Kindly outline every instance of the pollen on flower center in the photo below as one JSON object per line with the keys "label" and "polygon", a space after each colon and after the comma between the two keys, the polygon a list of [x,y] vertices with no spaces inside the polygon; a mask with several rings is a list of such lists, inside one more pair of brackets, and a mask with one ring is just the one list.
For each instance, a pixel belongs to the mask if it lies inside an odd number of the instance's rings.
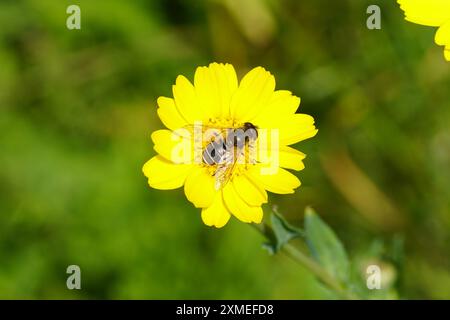
{"label": "pollen on flower center", "polygon": [[229,128],[232,128],[236,127],[236,123],[234,119],[228,117],[226,118],[209,118],[206,124],[206,127]]}

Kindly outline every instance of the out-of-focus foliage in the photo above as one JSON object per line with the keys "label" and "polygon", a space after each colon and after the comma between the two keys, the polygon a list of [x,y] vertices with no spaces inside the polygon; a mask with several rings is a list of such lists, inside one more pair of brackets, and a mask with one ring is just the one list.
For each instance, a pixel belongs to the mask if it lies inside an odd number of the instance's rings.
{"label": "out-of-focus foliage", "polygon": [[[395,275],[391,266],[381,261],[371,261],[370,265],[366,260],[365,273],[360,267],[360,257],[349,258],[345,248],[335,233],[315,212],[312,208],[306,207],[304,221],[304,231],[298,227],[294,227],[287,222],[282,215],[276,212],[270,213],[270,224],[266,223],[257,229],[269,240],[265,245],[270,253],[284,252],[295,261],[306,268],[328,289],[331,298],[356,300],[354,299],[397,299],[398,295],[395,286]],[[377,257],[378,253],[371,250],[368,256]],[[298,239],[294,245],[293,239]]]}
{"label": "out-of-focus foliage", "polygon": [[[364,280],[367,264],[380,264],[386,281],[393,283],[401,298],[450,298],[450,72],[450,64],[443,61],[441,48],[431,44],[434,30],[405,22],[395,1],[339,0],[218,0],[204,1],[40,0],[0,1],[0,283],[0,298],[326,298],[330,296],[310,274],[281,255],[271,256],[261,249],[262,237],[244,224],[232,222],[220,231],[203,226],[198,211],[186,202],[181,190],[166,192],[149,189],[141,172],[142,165],[152,154],[149,132],[162,126],[156,115],[156,97],[171,94],[171,85],[179,73],[192,78],[195,67],[213,61],[234,63],[240,75],[259,64],[276,74],[278,88],[289,89],[302,98],[301,110],[316,117],[319,135],[298,147],[307,154],[306,169],[298,174],[304,184],[294,195],[270,198],[293,225],[301,225],[303,208],[312,204],[335,231],[359,266]],[[66,290],[66,268],[75,263],[82,269],[82,291]],[[378,3],[382,10],[382,30],[366,29],[366,7]],[[66,8],[70,3],[81,6],[82,30],[66,29]]]}

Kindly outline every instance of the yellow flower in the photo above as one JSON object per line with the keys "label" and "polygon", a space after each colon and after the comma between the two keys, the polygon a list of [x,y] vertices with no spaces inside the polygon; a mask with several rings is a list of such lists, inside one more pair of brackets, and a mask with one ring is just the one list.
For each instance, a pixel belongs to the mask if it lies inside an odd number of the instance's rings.
{"label": "yellow flower", "polygon": [[446,60],[450,62],[450,0],[397,0],[401,8],[405,12],[406,20],[411,22],[423,25],[435,27],[439,27],[435,37],[435,42],[441,46],[445,46],[444,55]]}
{"label": "yellow flower", "polygon": [[297,177],[285,169],[302,170],[304,154],[290,147],[290,145],[314,136],[317,132],[313,118],[308,115],[295,113],[301,100],[286,90],[275,90],[275,80],[272,74],[261,67],[255,68],[246,74],[239,84],[233,65],[213,63],[206,67],[198,67],[195,73],[193,84],[182,75],[178,76],[173,87],[173,98],[159,97],[157,101],[159,107],[157,112],[162,122],[168,129],[158,130],[152,133],[155,151],[159,153],[142,166],[150,187],[163,190],[174,189],[184,186],[185,197],[197,207],[202,209],[201,216],[204,223],[209,226],[222,227],[227,223],[231,215],[246,223],[260,223],[263,215],[261,205],[268,200],[267,191],[280,194],[292,193],[301,184]]}

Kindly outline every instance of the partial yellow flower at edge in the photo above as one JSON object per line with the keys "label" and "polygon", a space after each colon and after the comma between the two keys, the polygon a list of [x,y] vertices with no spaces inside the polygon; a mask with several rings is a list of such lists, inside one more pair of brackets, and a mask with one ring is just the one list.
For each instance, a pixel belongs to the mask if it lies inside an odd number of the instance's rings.
{"label": "partial yellow flower at edge", "polygon": [[[206,67],[198,67],[195,73],[193,85],[185,76],[178,76],[173,87],[173,97],[159,97],[157,101],[159,107],[157,112],[162,122],[168,129],[153,131],[152,138],[157,155],[144,164],[143,170],[150,186],[156,189],[167,190],[183,187],[187,199],[196,207],[202,209],[201,218],[207,226],[224,227],[232,215],[244,223],[261,223],[263,216],[261,205],[268,201],[267,191],[282,194],[293,193],[300,185],[300,180],[286,169],[303,170],[305,154],[287,146],[314,136],[317,132],[312,116],[296,113],[300,100],[287,90],[275,90],[275,79],[273,75],[261,67],[254,68],[238,81],[234,67],[229,64],[212,63]],[[258,141],[263,141],[263,131],[276,132],[279,139],[276,150],[265,150],[259,143],[255,145],[256,153],[266,154],[265,158],[258,155],[255,160],[242,163],[235,162],[227,168],[227,178],[218,189],[217,178],[221,166],[217,163],[210,163],[204,158],[205,150],[214,140],[202,142],[202,158],[200,162],[191,161],[194,157],[189,143],[195,144],[194,137],[171,134],[181,129],[191,128],[200,121],[206,127],[240,129],[250,122],[259,134]],[[177,162],[172,158],[181,154],[189,161]],[[175,150],[176,146],[187,144],[185,149]],[[248,151],[249,147],[247,140],[242,150]]]}
{"label": "partial yellow flower at edge", "polygon": [[401,9],[405,12],[406,20],[415,23],[427,26],[439,27],[435,39],[436,44],[445,47],[444,52],[444,56],[447,61],[450,61],[450,0],[398,0]]}

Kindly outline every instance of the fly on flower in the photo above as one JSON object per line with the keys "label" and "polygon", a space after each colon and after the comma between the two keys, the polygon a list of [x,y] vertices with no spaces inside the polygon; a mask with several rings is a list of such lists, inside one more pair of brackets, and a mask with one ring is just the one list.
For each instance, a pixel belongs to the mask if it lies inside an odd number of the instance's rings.
{"label": "fly on flower", "polygon": [[450,0],[397,0],[401,8],[405,12],[406,20],[411,22],[427,26],[438,27],[438,30],[435,36],[435,41],[437,45],[444,46],[444,55],[446,60],[450,62]]}
{"label": "fly on flower", "polygon": [[[256,163],[256,156],[254,153],[256,140],[258,136],[257,128],[251,122],[245,122],[241,128],[229,128],[223,129],[221,133],[215,135],[211,140],[207,139],[208,143],[202,152],[202,159],[204,164],[216,167],[213,174],[215,181],[215,189],[219,190],[224,187],[233,175],[236,164],[241,164],[247,161],[252,164]],[[198,139],[194,139],[194,141],[201,141]]]}
{"label": "fly on flower", "polygon": [[193,84],[183,76],[178,76],[173,87],[173,98],[165,97],[158,98],[158,114],[162,122],[168,129],[158,130],[151,134],[155,150],[158,154],[144,164],[143,170],[151,187],[162,190],[175,189],[183,186],[187,198],[196,207],[202,209],[202,220],[207,226],[223,227],[232,215],[244,222],[260,223],[263,216],[261,205],[268,200],[267,191],[282,194],[292,193],[300,184],[298,178],[285,169],[302,170],[305,155],[288,145],[313,137],[317,133],[313,117],[296,112],[301,100],[286,90],[275,90],[275,78],[262,67],[255,68],[245,75],[239,83],[233,65],[213,63],[206,67],[200,67],[196,70]]}

